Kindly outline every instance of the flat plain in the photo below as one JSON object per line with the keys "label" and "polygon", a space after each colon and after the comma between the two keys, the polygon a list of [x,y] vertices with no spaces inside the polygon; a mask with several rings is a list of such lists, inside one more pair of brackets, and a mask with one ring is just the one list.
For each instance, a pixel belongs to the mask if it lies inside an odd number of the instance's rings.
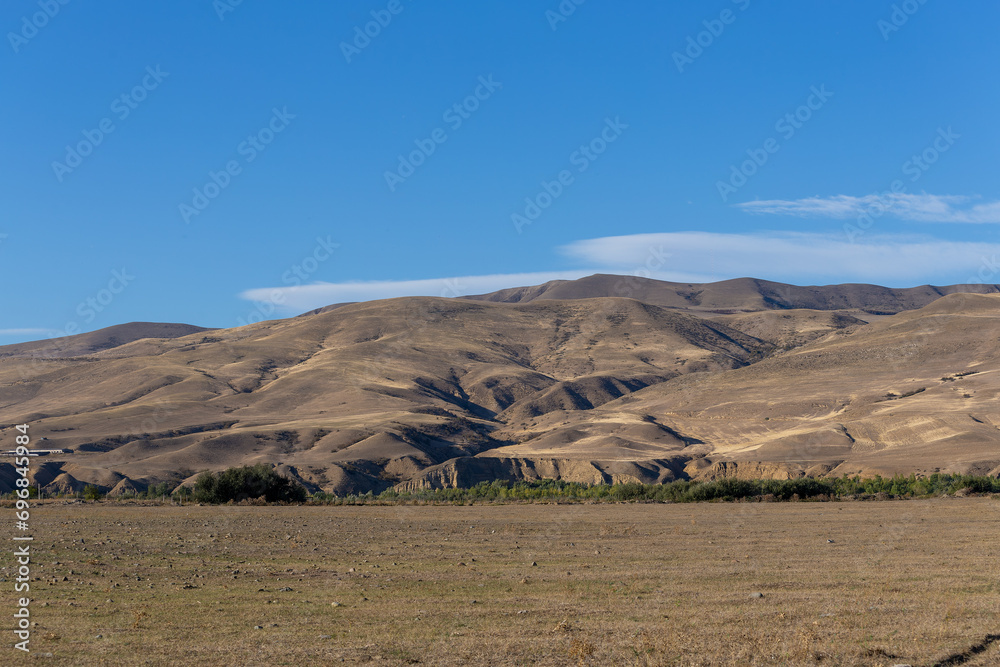
{"label": "flat plain", "polygon": [[[999,498],[982,497],[876,502],[415,506],[219,506],[44,502],[33,508],[32,654],[29,662],[57,665],[324,665],[328,664],[759,665],[984,665],[1000,663],[1000,647],[990,636],[1000,632],[1000,600],[997,583]],[[13,557],[7,549],[2,557],[5,607],[14,611]]]}

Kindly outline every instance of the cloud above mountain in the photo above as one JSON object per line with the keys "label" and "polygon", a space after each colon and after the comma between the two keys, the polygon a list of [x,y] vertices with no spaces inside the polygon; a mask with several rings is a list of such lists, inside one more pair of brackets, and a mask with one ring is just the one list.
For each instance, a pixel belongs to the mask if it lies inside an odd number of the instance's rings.
{"label": "cloud above mountain", "polygon": [[1000,283],[1000,243],[945,241],[929,237],[889,236],[868,236],[861,242],[851,242],[845,235],[775,232],[732,234],[701,232],[672,232],[616,236],[579,240],[558,248],[564,260],[586,268],[557,271],[456,276],[406,280],[351,282],[318,282],[306,285],[262,287],[247,290],[238,295],[243,299],[271,304],[279,314],[293,314],[335,303],[413,296],[454,297],[485,293],[505,288],[539,284],[553,280],[571,280],[595,273],[615,273],[679,282],[707,282],[740,277],[754,277],[798,284],[823,284],[862,282],[901,287],[923,284]]}
{"label": "cloud above mountain", "polygon": [[1000,223],[1000,201],[981,201],[981,197],[898,193],[887,193],[862,196],[838,195],[826,197],[814,197],[792,200],[758,200],[735,205],[748,213],[800,217],[821,217],[837,219],[847,219],[858,218],[866,214],[875,217],[888,215],[905,220],[934,223]]}
{"label": "cloud above mountain", "polygon": [[626,273],[654,274],[661,271],[696,272],[729,278],[742,277],[764,278],[797,284],[816,283],[868,282],[890,286],[909,286],[935,281],[939,284],[999,281],[1000,273],[995,260],[1000,251],[1000,243],[946,241],[934,238],[894,235],[872,236],[854,243],[844,235],[809,233],[769,232],[742,234],[699,232],[672,232],[609,237],[577,241],[561,248],[563,253],[581,262],[616,268]]}

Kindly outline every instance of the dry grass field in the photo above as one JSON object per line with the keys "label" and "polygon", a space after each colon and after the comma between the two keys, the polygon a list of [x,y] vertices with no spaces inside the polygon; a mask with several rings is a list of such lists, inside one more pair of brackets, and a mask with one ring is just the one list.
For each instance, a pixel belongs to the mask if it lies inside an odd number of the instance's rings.
{"label": "dry grass field", "polygon": [[[49,502],[33,508],[34,547],[31,657],[21,656],[8,645],[3,664],[120,665],[543,664],[548,665],[984,665],[1000,663],[1000,643],[969,651],[1000,629],[997,572],[1000,499],[992,498],[945,498],[894,502],[763,503],[659,505],[533,505],[310,507],[173,506]],[[4,552],[3,604],[14,611],[11,549]]]}

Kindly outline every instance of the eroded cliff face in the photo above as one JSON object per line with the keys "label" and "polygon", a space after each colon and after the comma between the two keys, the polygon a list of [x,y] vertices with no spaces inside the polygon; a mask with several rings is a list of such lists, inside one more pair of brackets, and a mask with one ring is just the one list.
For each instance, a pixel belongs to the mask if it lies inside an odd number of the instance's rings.
{"label": "eroded cliff face", "polygon": [[751,480],[759,479],[776,480],[785,480],[809,476],[818,477],[827,476],[834,467],[829,464],[823,464],[810,466],[797,463],[749,461],[729,461],[725,460],[712,463],[707,460],[702,460],[703,465],[689,465],[684,469],[690,478],[702,481],[711,481],[728,478]]}
{"label": "eroded cliff face", "polygon": [[468,457],[450,461],[424,470],[409,480],[396,485],[399,491],[468,487],[484,481],[500,480],[513,482],[552,479],[588,484],[637,482],[648,484],[674,480],[676,463],[665,461],[595,461],[564,459],[533,459],[481,457]]}

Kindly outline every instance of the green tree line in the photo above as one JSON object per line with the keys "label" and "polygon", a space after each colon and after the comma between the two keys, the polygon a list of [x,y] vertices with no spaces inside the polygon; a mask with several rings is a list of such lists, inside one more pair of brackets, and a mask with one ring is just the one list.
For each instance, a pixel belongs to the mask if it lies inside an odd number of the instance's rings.
{"label": "green tree line", "polygon": [[[120,498],[158,499],[165,498],[214,504],[262,499],[266,502],[337,504],[363,504],[513,502],[669,502],[676,503],[755,500],[767,501],[906,498],[931,497],[958,493],[1000,493],[1000,478],[936,473],[929,476],[860,477],[820,478],[801,478],[785,480],[745,480],[729,478],[712,481],[694,481],[682,480],[661,484],[622,483],[618,484],[586,484],[561,480],[503,481],[482,482],[472,487],[400,491],[390,488],[380,493],[336,495],[320,492],[310,496],[302,485],[281,475],[265,464],[227,469],[220,473],[203,472],[192,487],[163,482]],[[83,495],[86,499],[95,500],[103,496],[95,486],[89,484]]]}
{"label": "green tree line", "polygon": [[620,484],[586,484],[556,480],[482,482],[469,488],[399,491],[391,488],[379,494],[371,493],[341,496],[319,493],[310,497],[313,502],[337,504],[398,503],[418,502],[445,503],[532,501],[674,502],[679,503],[717,501],[734,501],[751,499],[780,501],[818,499],[879,498],[905,498],[950,495],[962,490],[972,493],[1000,493],[1000,479],[990,477],[934,474],[927,477],[907,476],[881,477],[801,478],[785,480],[745,480],[729,478],[703,482],[682,480],[661,484],[624,483]]}

